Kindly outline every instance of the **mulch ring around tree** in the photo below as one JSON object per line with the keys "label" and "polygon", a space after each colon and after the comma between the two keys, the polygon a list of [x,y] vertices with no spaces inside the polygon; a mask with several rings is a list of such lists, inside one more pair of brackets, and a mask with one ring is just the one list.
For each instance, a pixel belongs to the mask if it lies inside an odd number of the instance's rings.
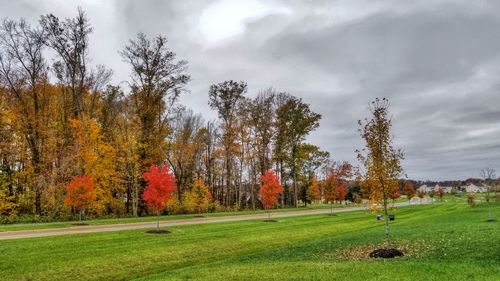
{"label": "mulch ring around tree", "polygon": [[147,231],[146,232],[146,233],[151,234],[169,234],[172,232],[167,230],[161,229],[152,229]]}
{"label": "mulch ring around tree", "polygon": [[70,225],[77,226],[84,226],[88,225],[88,223],[82,222],[75,222],[77,223],[73,223]]}
{"label": "mulch ring around tree", "polygon": [[379,258],[383,259],[386,258],[397,258],[408,259],[421,257],[427,255],[427,254],[436,250],[435,246],[424,240],[415,240],[413,241],[400,241],[389,247],[383,244],[366,244],[349,246],[333,251],[335,252],[325,253],[327,258],[347,260],[365,260]]}
{"label": "mulch ring around tree", "polygon": [[271,219],[265,219],[261,221],[263,222],[274,223],[279,222],[277,220]]}
{"label": "mulch ring around tree", "polygon": [[403,252],[398,249],[394,248],[379,248],[381,249],[377,249],[371,252],[369,255],[370,258],[392,258],[404,256]]}

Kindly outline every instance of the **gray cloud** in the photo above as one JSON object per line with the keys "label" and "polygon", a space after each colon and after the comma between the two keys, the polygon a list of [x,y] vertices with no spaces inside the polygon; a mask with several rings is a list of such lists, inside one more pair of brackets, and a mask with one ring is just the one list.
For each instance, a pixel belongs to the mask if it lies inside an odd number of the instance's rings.
{"label": "gray cloud", "polygon": [[[309,137],[309,141],[331,152],[335,159],[355,161],[354,150],[363,146],[357,131],[357,120],[368,116],[367,103],[378,96],[390,97],[395,140],[406,152],[404,167],[408,177],[422,179],[452,179],[477,177],[480,168],[488,166],[500,170],[500,93],[500,38],[497,33],[500,27],[499,7],[488,1],[419,1],[414,3],[398,1],[269,1],[249,0],[240,4],[248,10],[240,10],[224,0],[202,1],[31,1],[0,0],[0,17],[37,19],[38,15],[51,12],[59,16],[73,16],[78,4],[86,10],[94,26],[91,55],[94,63],[104,64],[115,70],[114,83],[127,80],[129,71],[116,52],[140,30],[150,35],[165,34],[179,58],[188,60],[193,80],[189,86],[191,93],[182,98],[182,103],[202,113],[208,118],[214,118],[215,114],[207,109],[207,92],[210,84],[228,79],[246,80],[253,96],[261,89],[272,86],[281,91],[288,91],[310,103],[313,109],[323,115],[320,128]],[[210,28],[199,25],[209,11],[220,13],[213,16],[217,20],[227,20],[227,27],[233,27],[231,36],[216,40],[210,39]],[[234,21],[235,14],[243,17],[241,21]]]}

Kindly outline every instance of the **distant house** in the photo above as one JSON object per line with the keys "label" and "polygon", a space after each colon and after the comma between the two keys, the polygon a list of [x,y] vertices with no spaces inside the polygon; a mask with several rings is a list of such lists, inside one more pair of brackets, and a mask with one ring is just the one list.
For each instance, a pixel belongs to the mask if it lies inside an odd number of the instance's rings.
{"label": "distant house", "polygon": [[484,184],[480,184],[476,185],[472,183],[470,183],[467,185],[461,186],[461,190],[462,190],[468,193],[486,192],[488,191],[489,186],[488,186]]}
{"label": "distant house", "polygon": [[434,192],[435,190],[436,192],[440,189],[438,188],[444,189],[442,190],[446,193],[451,193],[453,188],[450,186],[441,186],[437,184],[436,185],[434,188]]}
{"label": "distant house", "polygon": [[418,191],[428,193],[426,192],[430,192],[434,190],[434,187],[431,187],[424,184],[425,185],[421,185],[418,189]]}
{"label": "distant house", "polygon": [[422,191],[426,193],[434,191],[435,192],[437,192],[439,188],[442,188],[445,193],[451,193],[452,189],[452,187],[448,186],[441,186],[437,184],[434,186],[428,186],[424,184],[425,185],[421,185],[418,189],[418,191]]}

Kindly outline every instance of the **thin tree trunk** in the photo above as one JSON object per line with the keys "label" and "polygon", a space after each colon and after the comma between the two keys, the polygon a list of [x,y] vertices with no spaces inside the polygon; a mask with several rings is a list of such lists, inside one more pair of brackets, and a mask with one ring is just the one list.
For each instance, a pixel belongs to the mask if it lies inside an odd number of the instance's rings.
{"label": "thin tree trunk", "polygon": [[389,219],[387,204],[387,200],[385,197],[383,201],[384,206],[385,222],[385,239],[388,247],[390,247],[391,244],[390,239]]}
{"label": "thin tree trunk", "polygon": [[160,211],[158,211],[157,214],[157,231],[159,234],[160,230]]}

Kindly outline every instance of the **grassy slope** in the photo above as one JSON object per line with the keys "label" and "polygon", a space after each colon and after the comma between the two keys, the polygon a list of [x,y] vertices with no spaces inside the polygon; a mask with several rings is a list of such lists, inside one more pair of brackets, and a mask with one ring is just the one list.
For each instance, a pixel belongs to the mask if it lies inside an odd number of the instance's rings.
{"label": "grassy slope", "polygon": [[[153,280],[376,280],[500,280],[500,223],[486,223],[487,213],[485,204],[472,209],[460,203],[403,208],[396,211],[397,219],[392,228],[396,243],[412,242],[421,246],[416,256],[394,260],[359,260],[340,258],[338,253],[347,247],[366,244],[375,244],[381,241],[383,224],[374,220],[374,215],[362,212],[346,213],[336,216],[321,215],[279,219],[279,223],[266,223],[254,221],[175,227],[169,228],[173,233],[165,236],[147,235],[143,230],[93,234],[87,234],[5,241],[0,242],[0,280],[113,280],[128,279]],[[494,211],[497,217],[500,212],[500,205],[495,205]]]}
{"label": "grassy slope", "polygon": [[[40,223],[8,224],[0,224],[0,232],[6,231],[27,230],[74,227],[73,223],[77,223],[79,221],[64,221],[62,222]],[[133,223],[157,221],[158,217],[154,216],[147,216],[145,217],[133,217],[125,218],[103,219],[88,220],[84,222],[89,225],[121,224],[128,223]],[[268,212],[264,210],[259,210],[253,211],[248,210],[244,211],[224,212],[202,214],[206,217],[230,216],[237,215],[242,215],[264,213]],[[316,204],[310,205],[310,203],[307,207],[276,209],[270,212],[282,212],[302,210],[323,209],[331,208],[331,206],[327,204]],[[161,216],[160,220],[166,220],[187,219],[196,218],[197,214],[190,214],[186,215],[179,215]],[[344,205],[334,204],[334,208],[351,207],[355,205]]]}

